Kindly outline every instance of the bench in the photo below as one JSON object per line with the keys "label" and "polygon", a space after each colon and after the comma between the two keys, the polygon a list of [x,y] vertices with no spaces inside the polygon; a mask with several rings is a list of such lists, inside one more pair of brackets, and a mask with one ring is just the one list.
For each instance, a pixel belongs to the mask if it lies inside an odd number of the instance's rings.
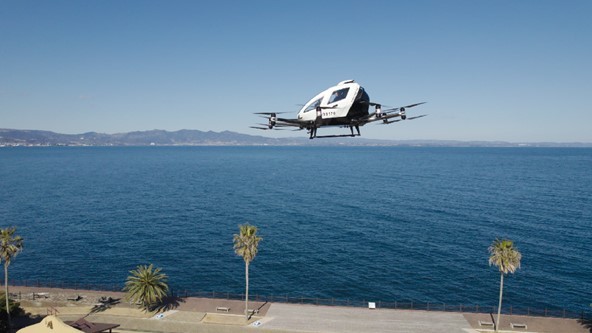
{"label": "bench", "polygon": [[480,326],[484,326],[493,327],[495,323],[487,321],[483,321],[479,320],[478,322]]}
{"label": "bench", "polygon": [[35,299],[35,297],[40,298],[42,297],[46,299],[49,298],[49,293],[45,292],[40,292],[42,293],[33,293],[33,299]]}
{"label": "bench", "polygon": [[527,329],[527,325],[524,323],[511,323],[511,327],[514,328],[516,328]]}
{"label": "bench", "polygon": [[252,314],[257,314],[259,313],[259,309],[250,309],[249,308],[248,313],[254,315]]}
{"label": "bench", "polygon": [[110,304],[116,302],[114,301],[116,300],[111,297],[107,297],[103,296],[98,299],[98,302],[105,304]]}
{"label": "bench", "polygon": [[228,307],[222,307],[220,306],[216,308],[216,312],[217,311],[229,312],[230,310],[230,308]]}

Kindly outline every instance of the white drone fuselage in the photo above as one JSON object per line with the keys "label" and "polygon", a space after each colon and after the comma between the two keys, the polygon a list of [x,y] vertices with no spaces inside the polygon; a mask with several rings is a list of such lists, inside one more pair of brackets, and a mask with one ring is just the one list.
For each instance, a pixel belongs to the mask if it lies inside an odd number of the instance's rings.
{"label": "white drone fuselage", "polygon": [[[287,118],[279,117],[277,112],[262,112],[256,113],[268,120],[267,124],[260,124],[250,127],[261,130],[280,130],[292,127],[299,130],[306,129],[309,134],[309,138],[323,137],[360,136],[360,127],[373,122],[378,122],[384,124],[389,124],[407,119],[405,110],[425,103],[424,102],[383,110],[380,103],[371,102],[369,97],[364,88],[352,80],[346,80],[340,82],[336,85],[325,90],[308,101],[299,111],[296,118]],[[351,134],[317,136],[317,128],[335,126],[349,128]],[[419,115],[408,119],[417,119],[426,115]],[[374,107],[373,113],[369,113],[370,106]]]}
{"label": "white drone fuselage", "polygon": [[360,85],[352,80],[347,80],[339,83],[335,86],[329,88],[318,94],[306,103],[297,114],[297,119],[301,121],[319,121],[325,126],[339,126],[350,125],[351,119],[368,115],[369,103],[369,99],[368,95]]}

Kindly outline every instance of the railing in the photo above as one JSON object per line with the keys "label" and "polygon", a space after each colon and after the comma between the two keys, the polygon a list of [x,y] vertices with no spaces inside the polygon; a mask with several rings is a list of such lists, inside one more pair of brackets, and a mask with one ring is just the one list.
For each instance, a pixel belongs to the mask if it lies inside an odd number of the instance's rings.
{"label": "railing", "polygon": [[[292,297],[285,295],[261,295],[255,294],[249,296],[249,301],[316,305],[358,307],[368,307],[368,302],[374,302],[377,308],[389,309],[435,311],[472,313],[497,313],[497,306],[470,305],[464,304],[455,304],[436,302],[394,301],[390,302],[371,300],[324,298]],[[592,319],[592,309],[579,311],[559,307],[551,308],[515,307],[510,305],[502,308],[502,314],[581,319]],[[121,285],[109,284],[50,283],[35,281],[11,281],[11,285],[18,286],[41,288],[52,288],[101,291],[122,291]],[[211,298],[233,300],[244,300],[245,295],[227,292],[205,291],[171,290],[171,295],[185,298],[190,297]]]}
{"label": "railing", "polygon": [[45,310],[47,310],[47,315],[57,315],[59,312],[55,307],[51,306]]}
{"label": "railing", "polygon": [[37,280],[24,280],[18,281],[14,280],[10,280],[10,285],[17,286],[27,287],[44,288],[52,288],[67,289],[82,290],[105,291],[122,291],[122,286],[119,284],[101,284],[79,283],[50,282],[41,281]]}
{"label": "railing", "polygon": [[[337,299],[333,298],[317,298],[297,297],[266,295],[258,295],[256,294],[249,297],[250,301],[316,305],[333,306],[362,307],[368,307],[368,302],[374,302],[377,308],[389,309],[408,310],[438,311],[449,312],[497,313],[497,306],[487,306],[460,304],[454,304],[437,302],[396,301],[391,302],[368,300]],[[587,318],[592,318],[592,309],[589,311],[576,311],[563,308],[551,308],[515,307],[511,305],[506,307],[502,308],[502,313],[508,315],[518,315],[550,317],[582,319]],[[238,294],[215,292],[194,292],[184,291],[179,293],[175,293],[175,296],[182,297],[192,297],[213,298],[235,300],[244,300],[245,294]]]}

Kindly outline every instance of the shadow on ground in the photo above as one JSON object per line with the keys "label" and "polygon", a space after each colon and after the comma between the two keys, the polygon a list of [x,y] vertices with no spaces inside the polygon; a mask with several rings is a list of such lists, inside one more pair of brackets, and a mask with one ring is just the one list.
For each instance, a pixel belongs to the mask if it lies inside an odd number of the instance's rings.
{"label": "shadow on ground", "polygon": [[579,323],[584,327],[591,333],[592,333],[592,318],[589,318],[585,319],[578,319],[578,323]]}
{"label": "shadow on ground", "polygon": [[15,331],[21,328],[36,324],[42,321],[42,319],[46,316],[38,315],[33,315],[29,313],[26,314],[13,318],[13,328]]}
{"label": "shadow on ground", "polygon": [[185,302],[182,298],[175,296],[168,296],[164,298],[163,299],[160,304],[150,308],[149,311],[163,312],[175,309],[179,307],[181,302]]}
{"label": "shadow on ground", "polygon": [[99,299],[99,303],[95,305],[92,307],[90,312],[88,315],[97,313],[105,311],[120,303],[121,299],[120,298],[114,299],[110,297],[106,298],[103,298]]}
{"label": "shadow on ground", "polygon": [[268,302],[266,301],[254,311],[250,313],[247,319],[248,320],[250,320],[253,316],[258,315],[259,311],[261,311],[264,306],[268,304]]}

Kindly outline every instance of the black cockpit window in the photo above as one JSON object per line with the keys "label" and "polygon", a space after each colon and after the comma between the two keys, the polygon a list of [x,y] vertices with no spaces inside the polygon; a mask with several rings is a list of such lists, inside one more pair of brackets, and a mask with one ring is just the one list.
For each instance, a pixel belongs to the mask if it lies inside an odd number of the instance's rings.
{"label": "black cockpit window", "polygon": [[356,97],[355,101],[358,102],[362,101],[365,102],[369,102],[370,100],[369,96],[368,95],[362,87],[361,86]]}
{"label": "black cockpit window", "polygon": [[345,99],[348,93],[349,89],[350,88],[344,88],[333,92],[330,98],[328,104],[332,103]]}
{"label": "black cockpit window", "polygon": [[314,110],[319,106],[320,106],[322,98],[319,98],[308,106],[304,111],[304,112],[308,112],[312,110]]}

